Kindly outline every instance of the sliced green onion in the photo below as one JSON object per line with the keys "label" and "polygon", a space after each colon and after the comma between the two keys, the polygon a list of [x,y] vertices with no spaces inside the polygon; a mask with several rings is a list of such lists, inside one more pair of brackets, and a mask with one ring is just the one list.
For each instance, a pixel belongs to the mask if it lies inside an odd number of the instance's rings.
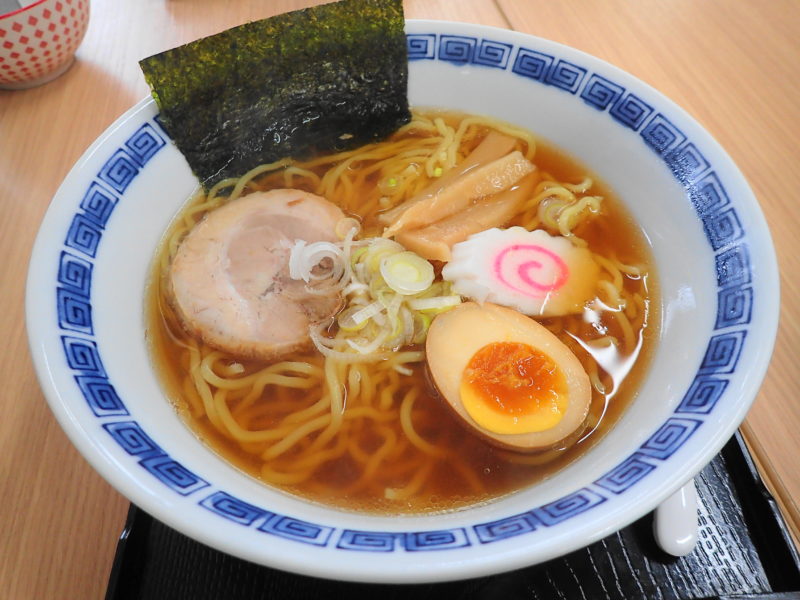
{"label": "sliced green onion", "polygon": [[461,297],[458,295],[450,295],[448,296],[439,296],[427,298],[422,298],[412,299],[408,301],[408,306],[412,309],[418,311],[422,311],[439,310],[456,306],[461,303]]}
{"label": "sliced green onion", "polygon": [[354,282],[347,285],[341,292],[346,296],[353,294],[361,294],[365,292],[369,291],[369,287],[365,284],[360,282]]}
{"label": "sliced green onion", "polygon": [[422,312],[414,312],[415,328],[415,332],[413,340],[413,343],[418,344],[424,343],[427,337],[428,330],[432,321],[432,317]]}
{"label": "sliced green onion", "polygon": [[[334,229],[335,233],[340,240],[344,240],[349,236],[351,240],[356,235],[357,235],[361,228],[360,222],[356,219],[351,217],[345,217],[337,222]],[[351,231],[353,232],[351,236]]]}
{"label": "sliced green onion", "polygon": [[381,303],[376,301],[370,304],[365,307],[361,308],[352,315],[353,322],[357,325],[363,323],[373,317],[382,312],[384,307]]}
{"label": "sliced green onion", "polygon": [[[311,326],[309,333],[314,346],[328,359],[351,364],[396,358],[398,349],[413,344],[424,344],[433,316],[460,303],[461,297],[452,293],[449,282],[433,282],[434,271],[431,263],[392,240],[382,238],[354,239],[360,225],[354,219],[346,218],[339,221],[336,232],[341,239],[338,243],[316,242],[309,244],[301,240],[286,245],[290,250],[290,276],[315,285],[307,286],[309,290],[341,291],[347,306],[337,315],[338,333],[332,338],[325,335],[331,321]],[[406,365],[392,365],[400,373],[408,376],[412,372]],[[424,360],[424,352],[419,351],[411,362]],[[328,286],[316,285],[327,280]]]}
{"label": "sliced green onion", "polygon": [[346,343],[360,354],[365,355],[370,355],[376,352],[387,338],[387,334],[385,331],[366,344],[367,345],[361,344],[351,339],[346,339]]}
{"label": "sliced green onion", "polygon": [[358,261],[360,257],[368,251],[368,246],[360,246],[351,252],[351,261],[353,265]]}
{"label": "sliced green onion", "polygon": [[405,251],[404,247],[398,243],[388,239],[382,238],[377,238],[369,247],[364,259],[368,269],[374,273],[378,272],[384,258]]}
{"label": "sliced green onion", "polygon": [[[289,260],[289,274],[292,279],[301,279],[308,283],[312,280],[330,279],[338,284],[347,271],[341,248],[330,242],[320,241],[309,244],[301,240],[296,240],[291,249]],[[314,273],[314,269],[326,258],[331,260],[331,267],[320,273]]]}
{"label": "sliced green onion", "polygon": [[413,374],[413,371],[409,368],[405,366],[398,365],[394,365],[394,370],[403,375],[409,376]]}
{"label": "sliced green onion", "polygon": [[434,272],[432,264],[412,251],[404,251],[387,257],[382,260],[380,266],[380,272],[386,284],[399,294],[404,295],[413,295],[424,291],[432,284],[434,277]]}
{"label": "sliced green onion", "polygon": [[364,328],[367,323],[367,319],[358,321],[354,318],[356,314],[364,309],[360,306],[350,306],[338,314],[337,319],[340,329],[347,332],[353,332]]}
{"label": "sliced green onion", "polygon": [[395,340],[401,333],[403,325],[399,313],[403,300],[402,295],[394,294],[391,298],[389,305],[386,307],[388,319],[389,319],[390,331],[386,339],[391,340]]}
{"label": "sliced green onion", "polygon": [[403,305],[400,310],[400,315],[403,325],[403,332],[402,343],[407,344],[412,342],[414,338],[415,327],[413,314],[409,308]]}

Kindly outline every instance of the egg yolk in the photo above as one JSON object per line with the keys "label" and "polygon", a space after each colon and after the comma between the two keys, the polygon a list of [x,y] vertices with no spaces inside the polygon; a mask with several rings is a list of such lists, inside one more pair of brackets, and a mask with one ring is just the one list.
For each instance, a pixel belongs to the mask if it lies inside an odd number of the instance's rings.
{"label": "egg yolk", "polygon": [[527,344],[515,342],[494,342],[481,348],[472,356],[463,373],[460,388],[461,400],[467,412],[478,425],[492,432],[502,434],[521,434],[547,430],[558,424],[566,411],[568,403],[566,379],[562,371],[552,358]]}

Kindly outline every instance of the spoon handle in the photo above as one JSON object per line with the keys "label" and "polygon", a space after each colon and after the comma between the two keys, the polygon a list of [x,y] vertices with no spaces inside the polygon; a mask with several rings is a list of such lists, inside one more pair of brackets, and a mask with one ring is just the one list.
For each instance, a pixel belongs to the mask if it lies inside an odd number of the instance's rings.
{"label": "spoon handle", "polygon": [[655,538],[659,546],[667,553],[674,556],[685,556],[692,552],[698,538],[697,497],[694,479],[690,479],[685,485],[659,505],[655,510],[653,528]]}

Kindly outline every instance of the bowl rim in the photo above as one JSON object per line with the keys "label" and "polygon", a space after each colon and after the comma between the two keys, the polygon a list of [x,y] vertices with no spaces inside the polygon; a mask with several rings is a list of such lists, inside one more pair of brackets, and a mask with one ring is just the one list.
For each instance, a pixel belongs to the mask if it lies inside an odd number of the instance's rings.
{"label": "bowl rim", "polygon": [[709,133],[681,108],[652,87],[609,63],[570,47],[528,34],[489,26],[436,20],[407,20],[406,34],[410,45],[414,39],[434,35],[434,40],[441,43],[441,36],[470,36],[485,41],[500,39],[513,45],[516,52],[528,45],[582,61],[577,66],[591,65],[605,74],[609,73],[659,100],[659,105],[695,124],[699,133],[726,167],[742,196],[737,202],[750,204],[755,213],[755,220],[748,224],[748,231],[755,231],[762,238],[758,282],[762,287],[776,290],[771,296],[762,293],[765,334],[769,342],[761,351],[761,359],[739,392],[750,400],[738,403],[736,412],[706,440],[703,453],[683,463],[684,479],[672,479],[653,486],[648,499],[637,504],[635,512],[624,503],[618,503],[603,525],[596,525],[578,541],[564,541],[565,533],[555,536],[551,549],[540,551],[533,560],[525,547],[511,547],[501,544],[489,546],[492,550],[466,558],[437,551],[436,558],[410,572],[407,564],[391,570],[371,563],[364,567],[342,568],[342,564],[326,565],[317,560],[299,563],[296,557],[289,554],[268,556],[240,546],[235,540],[223,540],[196,527],[186,518],[181,518],[164,505],[152,502],[129,476],[99,452],[94,442],[86,437],[65,406],[50,370],[52,366],[42,348],[37,310],[40,280],[35,268],[44,260],[52,261],[52,257],[44,258],[49,224],[57,219],[53,207],[66,194],[71,180],[125,123],[154,108],[154,101],[147,97],[126,112],[92,143],[67,176],[54,197],[35,242],[30,263],[26,294],[26,318],[31,354],[42,388],[54,414],[72,442],[96,470],[119,491],[155,517],[184,533],[207,544],[254,562],[308,575],[368,582],[426,582],[472,577],[514,569],[550,559],[593,542],[623,527],[651,510],[678,489],[708,463],[735,431],[754,399],[766,371],[777,330],[779,296],[776,258],[769,232],[755,197],[735,164]]}

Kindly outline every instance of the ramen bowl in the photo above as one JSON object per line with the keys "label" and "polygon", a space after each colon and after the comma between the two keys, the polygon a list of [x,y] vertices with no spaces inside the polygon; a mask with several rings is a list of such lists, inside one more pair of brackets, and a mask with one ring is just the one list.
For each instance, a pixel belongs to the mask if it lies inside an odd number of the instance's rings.
{"label": "ramen bowl", "polygon": [[205,544],[257,563],[306,575],[366,582],[428,582],[473,577],[519,568],[559,556],[607,536],[648,513],[688,481],[713,458],[742,421],[765,374],[777,326],[778,284],[774,249],[757,202],[737,167],[708,133],[686,113],[655,90],[607,63],[559,44],[501,29],[436,21],[409,21],[406,28],[409,54],[409,96],[412,105],[440,107],[497,117],[527,128],[560,147],[603,178],[625,204],[651,246],[660,285],[662,322],[657,346],[636,398],[611,431],[579,459],[542,482],[491,502],[447,513],[391,516],[349,512],[312,503],[267,486],[237,470],[197,439],[172,408],[152,367],[145,335],[144,297],[153,252],[172,218],[198,183],[160,125],[155,102],[146,98],[125,114],[85,152],[57,192],[43,222],[31,259],[26,308],[32,356],[46,397],[63,428],[84,457],[121,493],[160,521]]}

